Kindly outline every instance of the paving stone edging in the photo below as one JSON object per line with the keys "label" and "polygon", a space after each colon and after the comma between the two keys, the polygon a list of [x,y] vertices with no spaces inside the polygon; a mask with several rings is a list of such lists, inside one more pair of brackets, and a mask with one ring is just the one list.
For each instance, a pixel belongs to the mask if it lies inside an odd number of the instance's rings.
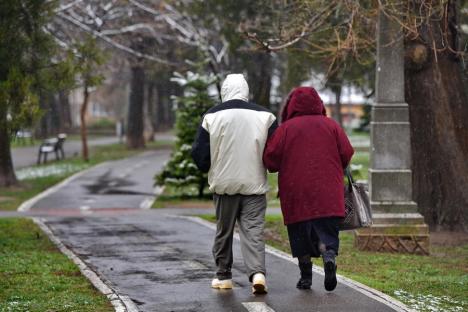
{"label": "paving stone edging", "polygon": [[48,237],[59,249],[64,254],[77,265],[80,271],[93,285],[98,291],[105,295],[113,306],[116,312],[139,312],[138,308],[132,300],[128,297],[120,294],[107,283],[69,248],[64,245],[57,236],[55,236],[51,230],[41,218],[32,218],[33,222],[38,225],[41,229]]}

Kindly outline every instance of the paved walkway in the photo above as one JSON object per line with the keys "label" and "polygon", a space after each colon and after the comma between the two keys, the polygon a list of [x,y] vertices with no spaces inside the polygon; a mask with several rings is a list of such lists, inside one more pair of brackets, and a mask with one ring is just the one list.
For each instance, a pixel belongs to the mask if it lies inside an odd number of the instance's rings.
{"label": "paved walkway", "polygon": [[[213,229],[181,215],[182,209],[167,209],[149,210],[139,209],[148,199],[152,192],[152,177],[169,157],[169,152],[160,151],[146,153],[129,159],[111,162],[88,171],[40,200],[30,207],[30,213],[48,212],[46,223],[60,240],[122,295],[128,295],[141,311],[310,311],[396,311],[391,306],[368,296],[352,287],[340,283],[334,292],[326,292],[323,288],[323,277],[319,274],[314,274],[312,291],[300,291],[295,288],[298,272],[296,265],[283,257],[268,252],[267,262],[269,294],[264,296],[253,296],[244,269],[238,241],[234,242],[234,264],[233,271],[235,287],[232,291],[216,291],[209,287],[214,270],[211,250],[214,233]],[[73,212],[74,217],[64,217],[69,212]],[[50,216],[54,210],[57,216]]]}

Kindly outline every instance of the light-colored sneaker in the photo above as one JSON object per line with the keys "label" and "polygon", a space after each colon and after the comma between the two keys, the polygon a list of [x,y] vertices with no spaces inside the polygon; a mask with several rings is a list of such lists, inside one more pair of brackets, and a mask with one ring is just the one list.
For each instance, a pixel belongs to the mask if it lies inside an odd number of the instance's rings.
{"label": "light-colored sneaker", "polygon": [[255,273],[252,279],[252,293],[255,294],[263,294],[267,293],[268,289],[267,290],[265,275],[262,273]]}
{"label": "light-colored sneaker", "polygon": [[232,279],[220,280],[217,278],[216,278],[212,280],[211,287],[217,289],[231,289],[233,288]]}

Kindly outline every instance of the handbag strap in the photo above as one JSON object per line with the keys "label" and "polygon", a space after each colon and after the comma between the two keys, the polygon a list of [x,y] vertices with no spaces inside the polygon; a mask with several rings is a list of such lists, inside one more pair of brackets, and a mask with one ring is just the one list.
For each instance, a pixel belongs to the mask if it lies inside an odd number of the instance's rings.
{"label": "handbag strap", "polygon": [[352,185],[354,182],[354,180],[351,173],[350,167],[347,167],[345,170],[345,174],[347,178],[348,182],[348,187],[350,192],[352,189]]}

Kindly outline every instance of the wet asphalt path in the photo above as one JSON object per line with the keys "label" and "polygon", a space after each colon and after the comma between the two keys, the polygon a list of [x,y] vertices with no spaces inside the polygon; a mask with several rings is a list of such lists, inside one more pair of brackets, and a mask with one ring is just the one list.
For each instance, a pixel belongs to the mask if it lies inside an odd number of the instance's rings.
{"label": "wet asphalt path", "polygon": [[[265,296],[253,296],[244,269],[238,241],[234,242],[234,264],[233,271],[235,286],[233,290],[219,291],[209,288],[214,269],[211,250],[214,234],[213,230],[192,220],[173,213],[180,210],[143,210],[139,208],[153,193],[153,177],[170,155],[168,151],[152,151],[128,159],[107,163],[92,169],[35,204],[29,212],[57,211],[56,216],[48,216],[45,221],[57,237],[121,294],[129,296],[141,311],[277,311],[394,311],[387,306],[340,283],[334,292],[328,293],[323,288],[323,277],[315,273],[312,291],[300,291],[295,288],[298,276],[296,264],[272,254],[267,254],[267,262],[269,294]],[[63,211],[80,212],[78,217],[63,217]],[[96,213],[100,211],[111,211],[105,215]]]}
{"label": "wet asphalt path", "polygon": [[316,273],[313,278],[313,289],[309,291],[301,291],[294,288],[298,277],[297,266],[288,261],[273,255],[267,254],[267,262],[269,294],[260,296],[253,296],[250,291],[250,285],[245,274],[239,244],[235,240],[233,276],[236,287],[232,290],[219,291],[209,288],[214,269],[211,251],[214,231],[195,222],[179,216],[169,215],[159,212],[110,217],[72,218],[51,218],[47,223],[56,235],[82,259],[115,287],[121,294],[128,295],[138,306],[141,311],[272,311],[270,310],[248,310],[244,304],[254,302],[263,302],[274,311],[393,311],[388,307],[381,304],[344,285],[339,285],[334,292],[326,292],[323,288],[323,278]]}
{"label": "wet asphalt path", "polygon": [[170,152],[166,150],[146,152],[137,156],[117,161],[107,162],[98,166],[77,178],[70,183],[60,188],[60,190],[44,198],[36,203],[31,210],[53,210],[78,209],[92,213],[93,210],[108,209],[140,208],[150,201],[154,194],[154,177],[156,173],[160,171],[165,162],[169,159]]}

